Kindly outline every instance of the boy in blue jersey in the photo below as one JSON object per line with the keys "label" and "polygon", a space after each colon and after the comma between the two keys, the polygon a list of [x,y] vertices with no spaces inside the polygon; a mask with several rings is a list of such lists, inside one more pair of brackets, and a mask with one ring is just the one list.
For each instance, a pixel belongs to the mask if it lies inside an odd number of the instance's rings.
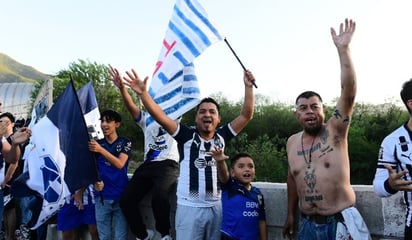
{"label": "boy in blue jersey", "polygon": [[265,208],[263,195],[259,189],[251,185],[255,175],[255,168],[253,159],[248,153],[238,153],[230,161],[231,164],[230,175],[225,160],[229,158],[224,154],[223,149],[215,147],[210,153],[216,161],[219,179],[222,185],[222,203],[223,219],[221,228],[222,240],[267,240],[267,230]]}
{"label": "boy in blue jersey", "polygon": [[128,226],[119,204],[120,197],[128,183],[127,169],[131,151],[131,141],[127,138],[118,136],[117,129],[121,124],[121,118],[120,114],[113,110],[105,110],[100,114],[101,120],[101,126],[104,138],[100,140],[91,140],[89,143],[89,150],[96,153],[98,170],[101,180],[95,183],[96,195],[96,200],[95,207],[97,228],[100,240],[123,239],[127,239],[128,231]]}

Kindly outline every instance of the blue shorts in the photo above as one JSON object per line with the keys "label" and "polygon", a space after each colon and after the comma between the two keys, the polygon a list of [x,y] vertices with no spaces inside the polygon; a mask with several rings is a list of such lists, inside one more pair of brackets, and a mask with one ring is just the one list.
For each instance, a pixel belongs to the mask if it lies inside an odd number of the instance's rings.
{"label": "blue shorts", "polygon": [[66,204],[57,212],[58,221],[57,219],[57,229],[61,231],[71,230],[77,228],[83,224],[92,225],[96,225],[95,208],[94,204],[90,204],[84,205],[84,209],[80,210],[73,204]]}

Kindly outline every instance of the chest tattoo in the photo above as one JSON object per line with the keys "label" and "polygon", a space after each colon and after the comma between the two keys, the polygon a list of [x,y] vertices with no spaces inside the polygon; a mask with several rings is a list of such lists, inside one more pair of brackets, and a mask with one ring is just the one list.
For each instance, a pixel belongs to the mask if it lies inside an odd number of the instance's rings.
{"label": "chest tattoo", "polygon": [[316,178],[315,169],[311,170],[310,172],[310,170],[306,171],[305,174],[304,180],[309,189],[305,193],[309,195],[307,196],[305,196],[305,201],[308,202],[320,201],[323,200],[323,195],[311,195],[315,193],[316,193],[315,187],[316,185]]}

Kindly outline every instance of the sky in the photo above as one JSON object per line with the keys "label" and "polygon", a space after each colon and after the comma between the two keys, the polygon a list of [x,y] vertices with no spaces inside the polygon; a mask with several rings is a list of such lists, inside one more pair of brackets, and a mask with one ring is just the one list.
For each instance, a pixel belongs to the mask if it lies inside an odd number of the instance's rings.
{"label": "sky", "polygon": [[[243,63],[255,75],[257,87],[255,93],[268,97],[275,102],[291,104],[302,91],[311,90],[318,92],[326,103],[331,103],[340,93],[340,70],[337,52],[330,34],[330,28],[339,29],[339,25],[346,17],[356,20],[357,28],[350,46],[358,80],[357,102],[377,104],[399,100],[399,93],[402,83],[412,78],[412,15],[410,11],[412,4],[410,0],[256,0],[199,0],[221,34],[225,36]],[[115,66],[122,72],[134,68],[143,76],[152,76],[175,0],[44,0],[30,1],[1,1],[0,16],[1,29],[0,40],[0,51],[21,63],[48,74],[54,74],[80,59]],[[231,100],[238,101],[244,96],[243,69],[225,43],[220,41],[207,48],[194,62],[202,96],[205,97],[219,92]]]}

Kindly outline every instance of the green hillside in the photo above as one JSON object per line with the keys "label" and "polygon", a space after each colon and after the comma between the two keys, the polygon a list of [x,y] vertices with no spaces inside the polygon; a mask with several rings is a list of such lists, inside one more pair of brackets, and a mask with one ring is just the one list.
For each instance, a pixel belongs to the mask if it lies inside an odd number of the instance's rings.
{"label": "green hillside", "polygon": [[0,53],[0,83],[23,82],[33,82],[45,79],[49,77],[49,76],[38,71],[32,67],[20,63],[5,54]]}

